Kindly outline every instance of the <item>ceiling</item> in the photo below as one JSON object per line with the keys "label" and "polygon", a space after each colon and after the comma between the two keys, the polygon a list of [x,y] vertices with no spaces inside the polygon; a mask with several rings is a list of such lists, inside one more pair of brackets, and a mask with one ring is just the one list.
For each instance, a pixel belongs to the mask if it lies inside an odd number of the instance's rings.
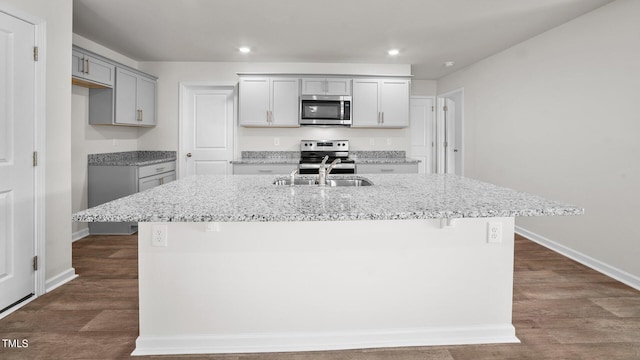
{"label": "ceiling", "polygon": [[[138,61],[308,62],[387,64],[411,64],[414,79],[436,79],[482,59],[613,1],[607,0],[314,0],[74,0],[73,29],[75,33]],[[237,49],[242,46],[252,47],[252,53],[242,55]],[[387,51],[393,48],[401,50],[398,56],[388,56]],[[447,61],[455,61],[451,68],[443,65]]]}

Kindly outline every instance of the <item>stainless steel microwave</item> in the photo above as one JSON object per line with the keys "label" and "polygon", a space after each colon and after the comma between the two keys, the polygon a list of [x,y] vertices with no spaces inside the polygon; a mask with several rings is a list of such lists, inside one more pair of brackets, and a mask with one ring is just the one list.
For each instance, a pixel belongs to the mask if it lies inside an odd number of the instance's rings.
{"label": "stainless steel microwave", "polygon": [[352,122],[351,104],[352,100],[351,96],[310,95],[304,95],[300,97],[300,114],[299,121],[300,125],[343,126],[351,126]]}

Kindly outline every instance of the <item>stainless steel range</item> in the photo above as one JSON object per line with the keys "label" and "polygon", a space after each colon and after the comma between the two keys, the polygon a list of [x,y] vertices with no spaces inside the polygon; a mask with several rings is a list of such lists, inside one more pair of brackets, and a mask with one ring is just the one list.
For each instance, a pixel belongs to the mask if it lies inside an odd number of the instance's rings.
{"label": "stainless steel range", "polygon": [[355,161],[349,158],[349,140],[302,140],[300,145],[301,153],[301,159],[299,165],[299,174],[318,174],[320,169],[323,164],[328,164],[333,163],[337,159],[341,160],[333,165],[331,173],[336,174],[355,174]]}

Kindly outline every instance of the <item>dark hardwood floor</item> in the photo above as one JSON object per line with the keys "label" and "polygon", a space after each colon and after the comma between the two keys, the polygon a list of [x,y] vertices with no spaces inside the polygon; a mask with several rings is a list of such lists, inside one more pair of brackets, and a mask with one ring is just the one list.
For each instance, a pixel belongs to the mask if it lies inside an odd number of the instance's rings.
{"label": "dark hardwood floor", "polygon": [[[618,282],[523,238],[516,235],[513,322],[522,344],[473,345],[297,353],[138,357],[142,359],[169,358],[244,360],[388,360],[536,359],[640,359],[640,292]],[[126,359],[134,348],[138,328],[137,259],[137,240],[135,236],[92,236],[73,243],[73,265],[80,277],[32,302],[0,321],[0,339],[27,339],[28,347],[7,347],[0,343],[0,359]]]}

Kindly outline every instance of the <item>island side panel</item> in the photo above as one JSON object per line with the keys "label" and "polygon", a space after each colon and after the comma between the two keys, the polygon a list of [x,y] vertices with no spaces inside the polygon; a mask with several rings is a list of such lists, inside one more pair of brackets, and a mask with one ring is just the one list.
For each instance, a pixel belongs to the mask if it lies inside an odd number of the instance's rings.
{"label": "island side panel", "polygon": [[[511,342],[518,342],[511,324],[513,271],[513,218],[454,219],[451,227],[441,227],[441,220],[404,220],[311,222],[154,223],[139,223],[140,334],[134,354],[212,353],[321,350],[376,347]],[[159,224],[167,227],[168,247],[152,247],[152,229]],[[488,243],[488,222],[502,224],[502,237],[500,243]]]}

